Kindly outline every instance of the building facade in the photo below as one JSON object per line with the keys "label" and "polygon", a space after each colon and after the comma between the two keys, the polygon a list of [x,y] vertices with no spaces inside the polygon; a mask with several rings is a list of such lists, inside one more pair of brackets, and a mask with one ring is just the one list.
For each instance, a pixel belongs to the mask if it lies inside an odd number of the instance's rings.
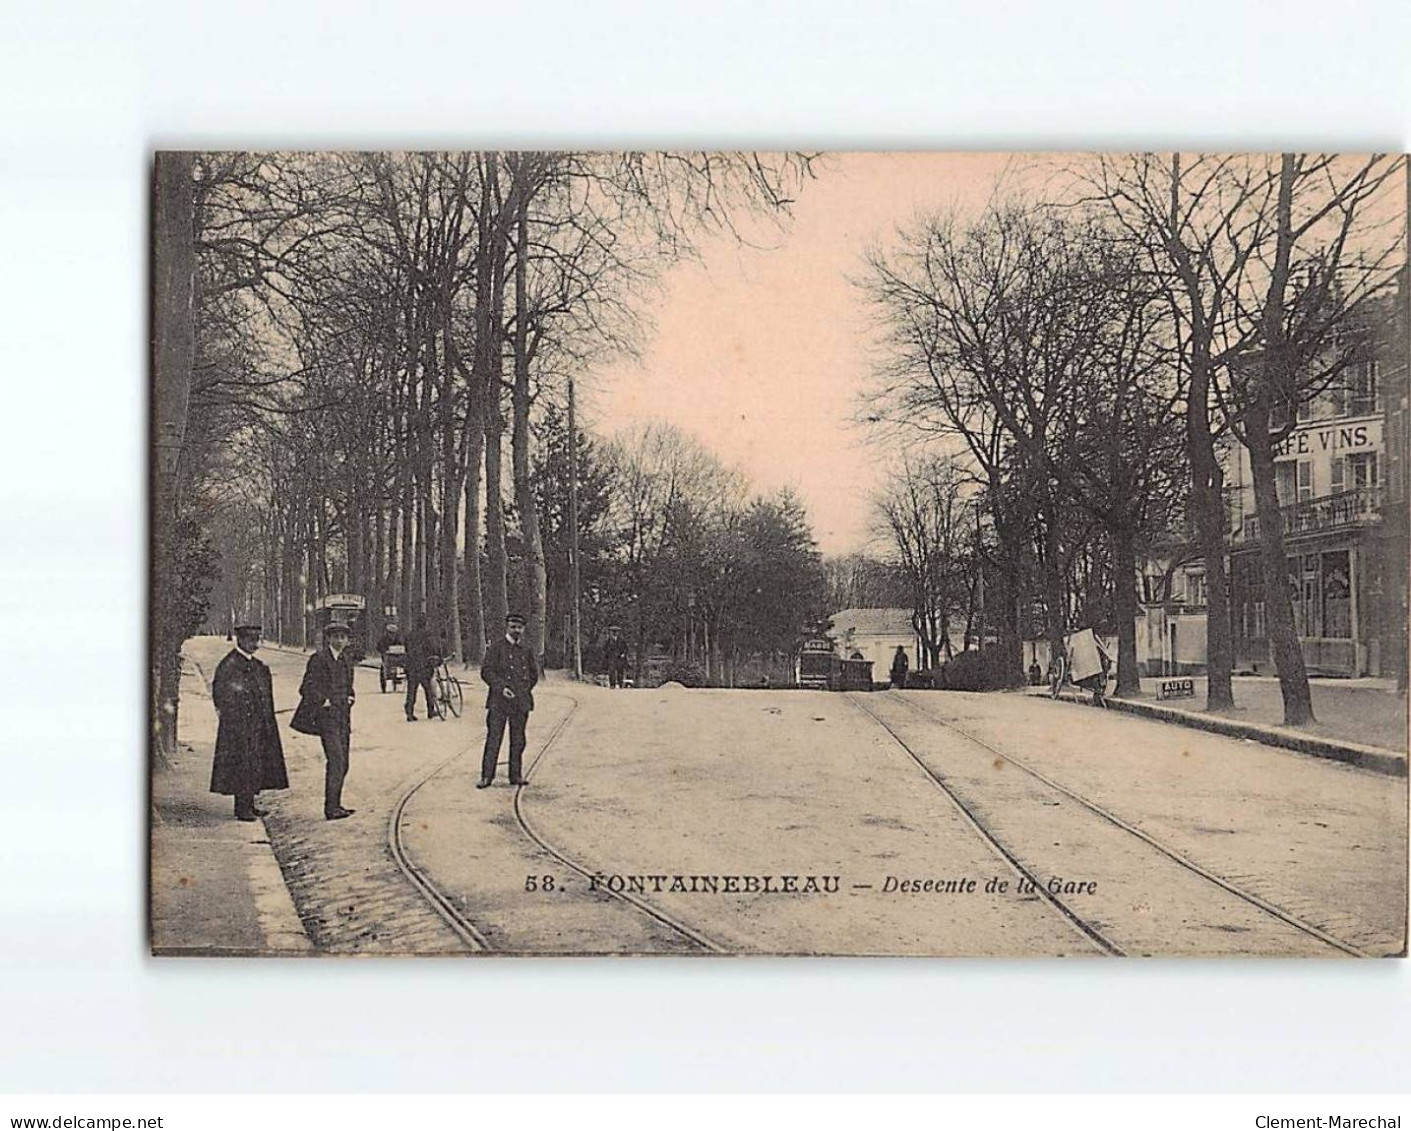
{"label": "building facade", "polygon": [[[1396,296],[1380,304],[1369,323],[1367,356],[1345,372],[1337,384],[1301,405],[1295,427],[1276,455],[1276,481],[1295,623],[1309,673],[1333,676],[1383,676],[1405,680],[1408,548],[1408,404],[1407,291],[1405,272]],[[1142,615],[1138,625],[1138,654],[1144,675],[1203,672],[1206,660],[1206,606],[1203,562],[1187,544],[1148,556],[1139,579]],[[1226,485],[1231,627],[1236,671],[1271,674],[1275,671],[1267,630],[1267,607],[1260,550],[1261,534],[1248,451],[1231,441],[1222,454]]]}
{"label": "building facade", "polygon": [[[1395,675],[1404,665],[1404,577],[1407,567],[1403,524],[1388,520],[1391,510],[1405,507],[1404,485],[1389,489],[1389,470],[1403,458],[1407,388],[1403,305],[1387,302],[1370,328],[1369,355],[1349,368],[1337,385],[1300,406],[1298,421],[1276,454],[1276,481],[1295,624],[1309,673],[1340,676]],[[1225,463],[1229,505],[1231,618],[1236,670],[1266,674],[1275,671],[1267,631],[1265,588],[1260,554],[1261,528],[1255,506],[1248,452],[1234,444]]]}
{"label": "building facade", "polygon": [[902,608],[844,609],[831,615],[828,634],[842,658],[857,656],[872,662],[873,679],[886,680],[897,646],[902,647],[908,657],[910,670],[918,670],[924,664],[924,651],[919,637],[913,627],[911,610]]}

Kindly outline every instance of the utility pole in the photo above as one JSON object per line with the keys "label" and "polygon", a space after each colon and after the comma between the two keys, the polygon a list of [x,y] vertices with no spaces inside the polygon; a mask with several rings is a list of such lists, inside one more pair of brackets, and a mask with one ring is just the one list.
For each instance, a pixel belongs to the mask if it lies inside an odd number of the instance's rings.
{"label": "utility pole", "polygon": [[578,495],[577,438],[575,419],[575,381],[570,377],[568,383],[568,443],[569,465],[571,631],[571,667],[575,679],[582,680],[582,652],[581,645],[579,531]]}

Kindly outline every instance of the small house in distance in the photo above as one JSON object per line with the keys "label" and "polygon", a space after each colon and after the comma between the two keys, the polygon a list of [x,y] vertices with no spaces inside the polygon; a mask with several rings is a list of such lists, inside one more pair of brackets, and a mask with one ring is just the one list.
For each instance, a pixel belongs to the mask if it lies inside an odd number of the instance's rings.
{"label": "small house in distance", "polygon": [[912,611],[904,608],[855,608],[838,611],[831,616],[829,634],[834,641],[840,658],[848,658],[857,653],[873,663],[873,679],[883,681],[887,680],[895,650],[899,645],[904,648],[913,672],[923,665],[921,642],[912,625]]}

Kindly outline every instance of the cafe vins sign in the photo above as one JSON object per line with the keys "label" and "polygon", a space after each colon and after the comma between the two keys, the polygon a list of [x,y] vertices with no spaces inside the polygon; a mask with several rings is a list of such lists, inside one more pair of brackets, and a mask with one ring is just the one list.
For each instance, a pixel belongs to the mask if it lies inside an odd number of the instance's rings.
{"label": "cafe vins sign", "polygon": [[1285,439],[1276,450],[1276,459],[1293,458],[1318,454],[1337,455],[1360,451],[1379,450],[1382,446],[1381,423],[1379,419],[1353,424],[1332,424],[1321,427],[1299,430]]}

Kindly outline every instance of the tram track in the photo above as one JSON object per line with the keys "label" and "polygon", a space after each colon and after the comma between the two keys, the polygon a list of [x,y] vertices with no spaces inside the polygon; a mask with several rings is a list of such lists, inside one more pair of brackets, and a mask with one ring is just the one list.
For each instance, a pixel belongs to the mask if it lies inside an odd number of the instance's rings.
{"label": "tram track", "polygon": [[[887,698],[900,704],[915,714],[950,731],[1018,769],[1106,822],[1139,840],[1174,863],[1239,900],[1330,947],[1350,956],[1362,958],[1373,957],[1370,953],[1338,937],[1206,868],[1179,851],[1083,795],[1048,776],[1021,759],[901,696],[893,692],[885,692]],[[878,722],[912,757],[932,781],[957,803],[987,839],[995,840],[968,811],[941,779],[896,733],[889,725],[850,696],[857,705]],[[1074,918],[1074,912],[1063,910],[1066,917]]]}
{"label": "tram track", "polygon": [[929,780],[948,800],[964,821],[1008,867],[1032,887],[1033,894],[1060,915],[1070,928],[1102,954],[1121,958],[1126,954],[1119,946],[1086,920],[1057,895],[1048,891],[1043,882],[1004,845],[964,801],[886,721],[861,702],[857,694],[849,692],[846,697],[854,707],[877,723],[911,759]]}
{"label": "tram track", "polygon": [[[700,932],[628,891],[614,891],[609,888],[598,888],[610,896],[625,903],[689,940],[709,953],[726,954],[729,950]],[[596,873],[571,857],[548,841],[527,818],[524,806],[524,786],[515,789],[513,805],[516,820],[523,832],[546,853],[586,880],[592,881]],[[530,778],[549,752],[576,710],[578,705],[574,699],[572,708],[558,724],[548,740],[528,767],[525,778]]]}
{"label": "tram track", "polygon": [[[471,952],[486,953],[498,950],[428,872],[413,861],[404,842],[402,832],[406,807],[420,790],[479,745],[474,740],[430,769],[416,776],[402,792],[392,811],[388,825],[388,849],[406,879]],[[685,939],[703,952],[717,954],[730,953],[728,949],[697,930],[629,892],[598,888],[602,893],[629,906]],[[512,810],[519,829],[538,849],[584,879],[591,881],[596,873],[549,840],[530,820],[525,810],[525,787],[521,785],[514,788]],[[564,695],[570,704],[569,710],[557,723],[526,769],[525,778],[531,779],[560,738],[578,709],[578,701],[570,695]]]}

